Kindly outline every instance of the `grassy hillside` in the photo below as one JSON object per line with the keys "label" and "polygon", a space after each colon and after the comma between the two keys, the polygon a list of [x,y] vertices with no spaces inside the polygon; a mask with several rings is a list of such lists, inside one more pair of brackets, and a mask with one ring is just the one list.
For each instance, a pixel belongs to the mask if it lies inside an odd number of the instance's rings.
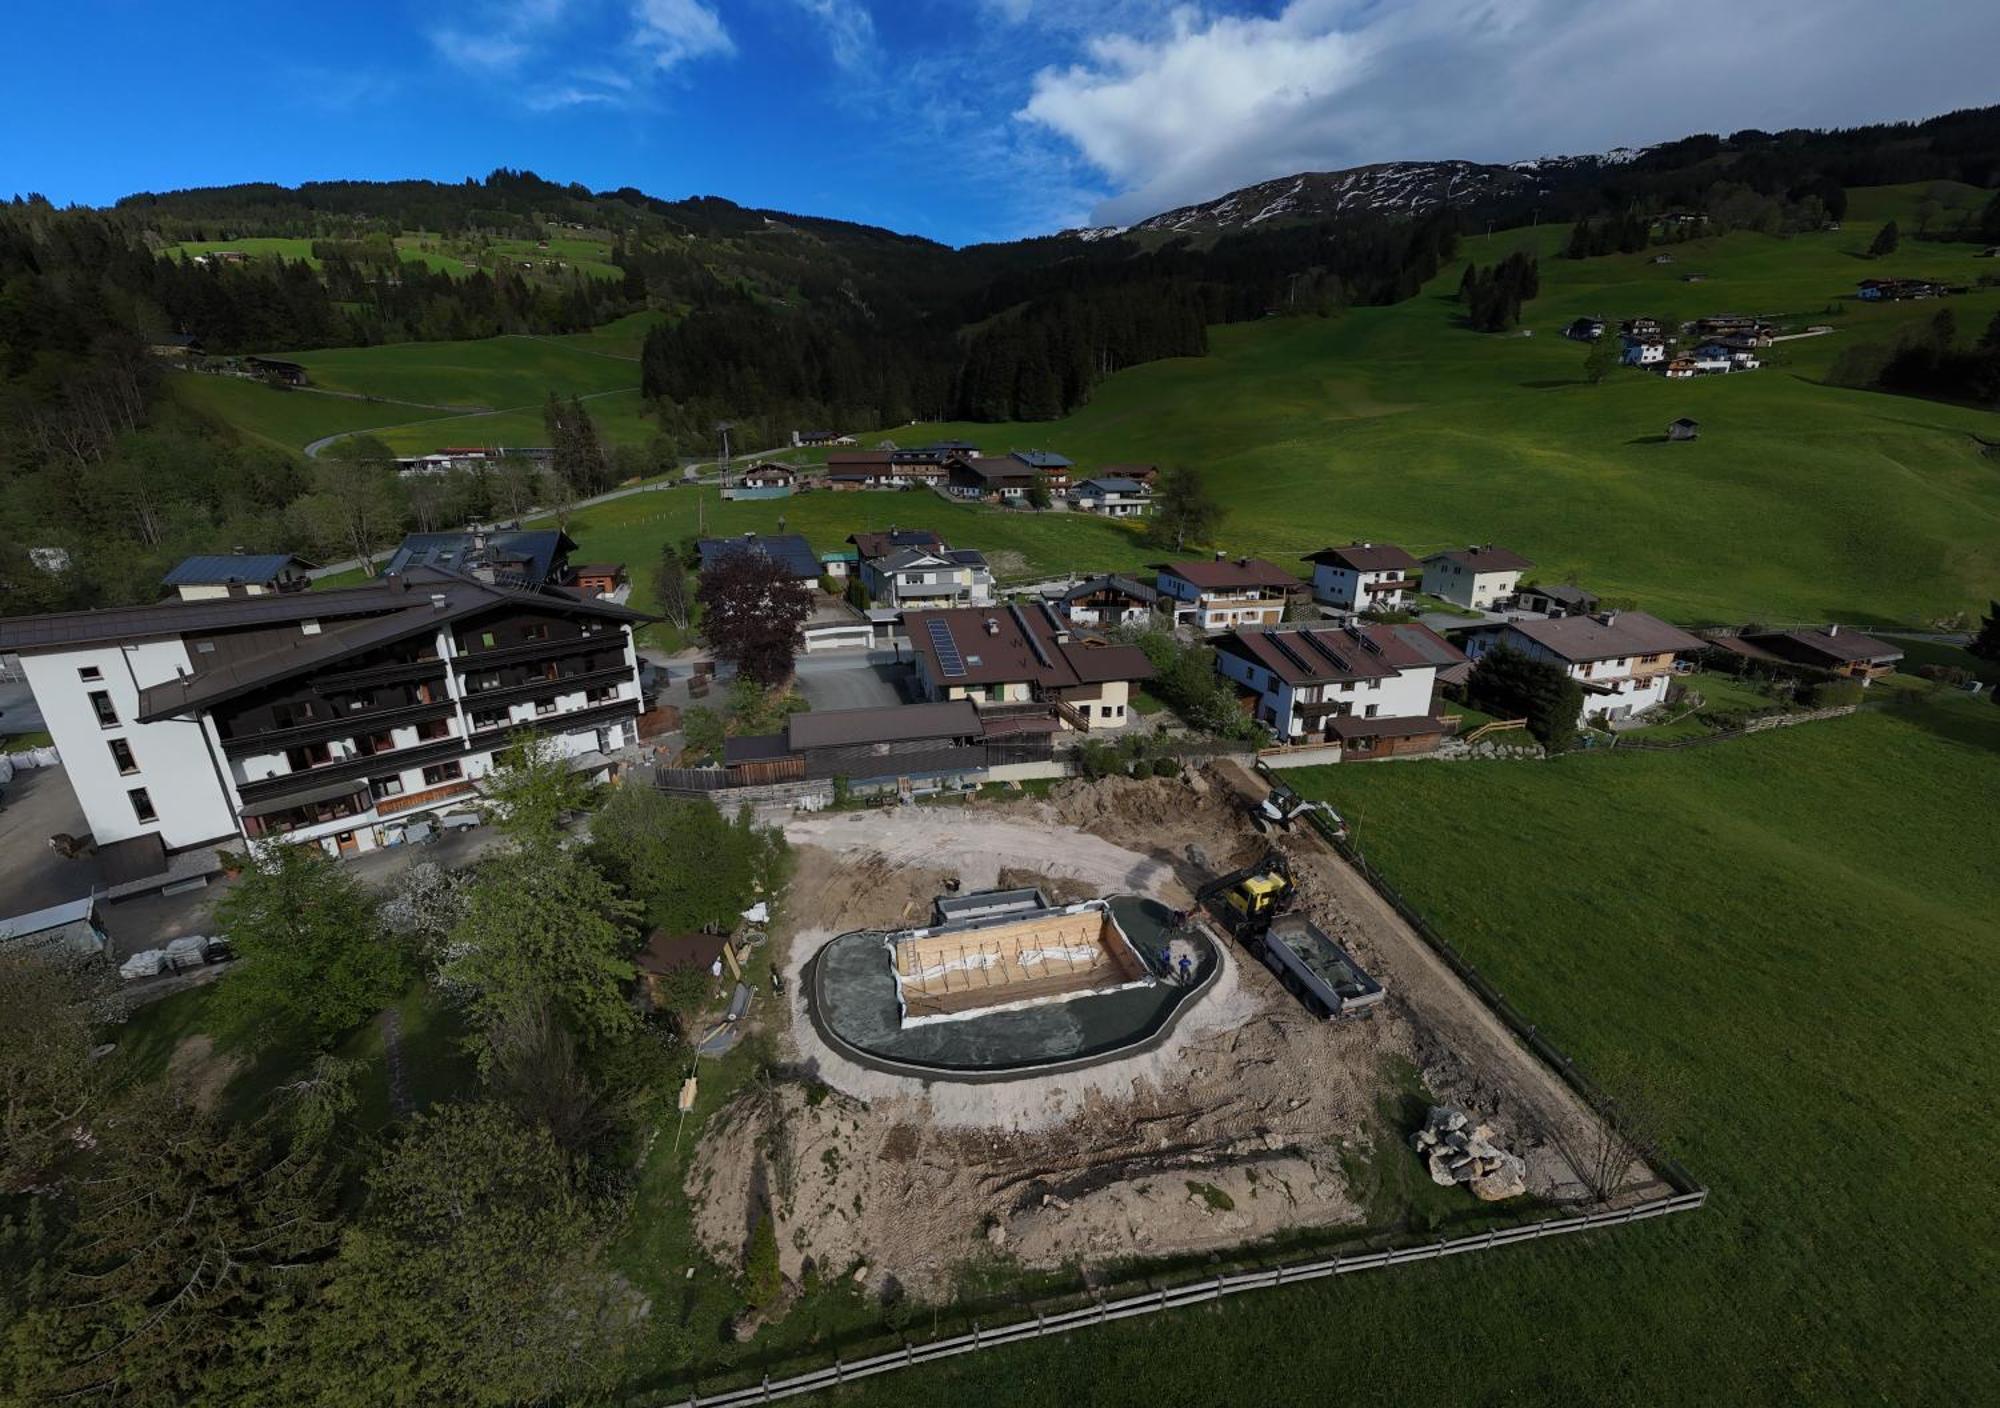
{"label": "grassy hillside", "polygon": [[[1411,302],[1324,320],[1291,319],[1212,330],[1212,356],[1143,366],[1113,378],[1071,419],[1032,426],[925,425],[887,432],[901,441],[963,435],[991,446],[1055,445],[1088,467],[1127,459],[1201,465],[1228,508],[1225,545],[1276,556],[1355,536],[1399,541],[1417,551],[1481,540],[1522,550],[1550,577],[1572,576],[1690,622],[1761,616],[1911,622],[1981,603],[2000,574],[2000,458],[1982,454],[1977,436],[2000,443],[2000,414],[1817,384],[1843,344],[1889,336],[1950,306],[1966,338],[2000,311],[2000,288],[1938,303],[1872,308],[1846,297],[1860,277],[1915,273],[1970,280],[1996,269],[1969,246],[1906,243],[1893,258],[1862,259],[1875,227],[1850,221],[1843,230],[1781,239],[1741,233],[1675,247],[1670,266],[1637,254],[1574,262],[1553,257],[1567,230],[1515,231],[1469,242],[1469,257],[1485,264],[1524,244],[1542,251],[1542,290],[1519,333],[1487,337],[1459,327],[1456,264]],[[1834,335],[1778,345],[1759,372],[1678,384],[1628,369],[1595,388],[1582,380],[1583,348],[1557,335],[1578,314],[1694,316],[1729,310],[1835,325]],[[1699,442],[1664,444],[1665,423],[1684,414],[1704,423]]]}
{"label": "grassy hillside", "polygon": [[1954,1402],[1985,1375],[2000,1266],[2000,1223],[1980,1168],[2000,1129],[1989,1095],[2000,1073],[1989,1031],[1999,880],[1990,830],[1962,824],[1987,812],[2000,742],[2000,708],[1961,697],[1674,754],[1575,757],[1544,766],[1417,763],[1287,774],[1357,818],[1360,844],[1516,1001],[1582,1062],[1599,1068],[1627,1053],[1687,1084],[1690,1099],[1675,1146],[1713,1191],[1704,1212],[1583,1239],[1289,1291],[965,1359],[919,1374],[889,1376],[845,1401],[895,1405],[961,1400],[1052,1408],[1078,1399],[1110,1405],[1237,1402],[1322,1403],[1335,1380],[1342,1402],[1408,1403],[1413,1372],[1450,1402],[1653,1405]]}
{"label": "grassy hillside", "polygon": [[[1213,329],[1211,356],[1148,364],[1110,378],[1087,407],[1061,422],[1003,425],[923,424],[862,435],[863,443],[962,436],[994,449],[1054,446],[1088,468],[1128,460],[1200,465],[1229,510],[1219,544],[1282,559],[1352,536],[1398,541],[1418,552],[1476,541],[1504,543],[1532,557],[1545,579],[1573,577],[1686,622],[1838,618],[1858,624],[1916,624],[1984,604],[2000,581],[2000,453],[2000,414],[1823,385],[1820,380],[1844,346],[1895,336],[1949,306],[1968,340],[2000,310],[2000,287],[1943,302],[1872,308],[1850,297],[1860,277],[1916,273],[1971,282],[2000,268],[1969,246],[1906,240],[1894,257],[1865,259],[1877,223],[1850,217],[1844,229],[1780,239],[1745,232],[1671,247],[1671,265],[1638,254],[1576,262],[1556,258],[1568,227],[1512,231],[1468,242],[1467,257],[1486,264],[1523,245],[1542,253],[1542,290],[1517,334],[1478,335],[1460,325],[1455,264],[1410,302],[1322,319],[1282,319]],[[543,393],[634,386],[642,317],[573,338],[412,345],[303,354],[326,385],[400,399],[519,408],[461,423],[360,402],[273,417],[269,405],[239,395],[255,432],[295,445],[340,426],[398,426],[384,437],[404,452],[462,443],[538,444]],[[1557,335],[1578,314],[1692,316],[1747,311],[1837,331],[1774,346],[1762,371],[1679,384],[1623,368],[1601,387],[1583,381],[1583,348]],[[878,496],[856,496],[805,510],[805,499],[733,510],[750,526],[805,512],[839,538],[886,511]],[[1095,527],[1069,519],[1036,531],[1051,558],[1108,568],[1122,561],[1089,557]],[[1855,208],[1912,225],[1925,186],[1856,193]],[[646,438],[636,393],[592,403],[613,442]],[[1698,442],[1665,444],[1665,423],[1685,414],[1703,422]]]}

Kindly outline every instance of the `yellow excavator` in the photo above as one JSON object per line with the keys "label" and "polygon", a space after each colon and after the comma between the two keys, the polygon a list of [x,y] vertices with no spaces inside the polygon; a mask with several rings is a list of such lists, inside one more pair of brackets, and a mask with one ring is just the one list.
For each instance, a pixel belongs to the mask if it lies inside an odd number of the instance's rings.
{"label": "yellow excavator", "polygon": [[1289,905],[1295,893],[1295,885],[1284,856],[1274,849],[1254,864],[1211,881],[1197,892],[1196,900],[1238,940],[1262,935]]}

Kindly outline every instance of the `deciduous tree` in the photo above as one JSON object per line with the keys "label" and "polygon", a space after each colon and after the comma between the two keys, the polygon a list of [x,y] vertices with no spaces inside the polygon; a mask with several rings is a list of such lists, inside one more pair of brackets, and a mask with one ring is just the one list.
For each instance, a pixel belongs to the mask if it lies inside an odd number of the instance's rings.
{"label": "deciduous tree", "polygon": [[1182,551],[1190,543],[1201,543],[1212,539],[1225,516],[1222,506],[1209,490],[1201,474],[1190,465],[1170,466],[1162,472],[1154,504],[1155,510],[1153,524],[1156,535],[1176,551]]}
{"label": "deciduous tree", "polygon": [[593,1400],[611,1387],[637,1319],[631,1294],[602,1258],[610,1210],[579,1190],[572,1163],[545,1128],[524,1123],[498,1102],[439,1106],[421,1115],[370,1177],[367,1211],[343,1241],[313,1338],[313,1373],[323,1386],[320,1402],[342,1408],[449,1403],[492,1405]]}
{"label": "deciduous tree", "polygon": [[218,1032],[261,1046],[302,1038],[324,1046],[401,995],[413,975],[409,950],[381,928],[374,899],[351,873],[315,846],[275,842],[254,849],[244,877],[217,908],[218,923],[239,957],[218,986],[213,1003]]}
{"label": "deciduous tree", "polygon": [[725,553],[702,573],[696,596],[702,610],[701,634],[717,655],[734,663],[740,672],[761,685],[776,686],[790,676],[796,654],[803,645],[803,626],[812,609],[811,588],[793,577],[789,569],[761,552],[745,549]]}

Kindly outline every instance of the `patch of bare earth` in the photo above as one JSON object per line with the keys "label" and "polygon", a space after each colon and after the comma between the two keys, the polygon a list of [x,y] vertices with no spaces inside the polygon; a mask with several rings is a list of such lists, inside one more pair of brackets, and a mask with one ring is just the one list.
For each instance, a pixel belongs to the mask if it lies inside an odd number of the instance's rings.
{"label": "patch of bare earth", "polygon": [[1039,883],[1056,898],[1135,891],[1181,906],[1211,873],[1188,859],[1190,846],[1215,871],[1253,860],[1266,844],[1247,823],[1236,780],[1215,769],[1202,779],[1067,783],[1046,801],[813,816],[787,826],[800,859],[786,905],[790,931],[773,936],[789,984],[783,1043],[793,1061],[833,1088],[814,1102],[803,1083],[740,1099],[709,1123],[687,1177],[698,1237],[726,1265],[740,1262],[753,1212],[767,1196],[776,1212],[784,1271],[797,1278],[809,1257],[828,1275],[864,1264],[877,1285],[892,1277],[921,1297],[946,1294],[967,1258],[998,1253],[1032,1268],[1224,1249],[1290,1229],[1357,1222],[1341,1159],[1400,1135],[1383,1127],[1387,1070],[1399,1059],[1417,1067],[1434,1096],[1474,1111],[1528,1162],[1530,1192],[1559,1199],[1581,1191],[1547,1130],[1576,1127],[1589,1116],[1342,861],[1315,839],[1286,838],[1305,911],[1384,981],[1390,995],[1372,1021],[1315,1022],[1262,965],[1227,943],[1224,971],[1157,1050],[1084,1070],[987,1084],[918,1080],[854,1067],[824,1046],[799,1006],[801,966],[828,938],[856,928],[919,924],[948,878],[968,888]]}

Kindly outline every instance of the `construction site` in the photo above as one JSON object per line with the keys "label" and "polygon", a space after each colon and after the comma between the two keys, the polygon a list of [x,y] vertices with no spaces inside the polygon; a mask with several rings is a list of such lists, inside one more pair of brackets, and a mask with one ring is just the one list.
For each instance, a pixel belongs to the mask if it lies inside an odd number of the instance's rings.
{"label": "construction site", "polygon": [[[787,999],[772,1034],[795,1081],[734,1102],[708,1123],[685,1180],[699,1239],[725,1265],[740,1257],[754,1208],[770,1208],[786,1277],[838,1275],[927,1298],[948,1297],[968,1266],[1005,1262],[1036,1269],[1224,1251],[1282,1234],[1374,1230],[1402,1215],[1399,1198],[1413,1180],[1442,1185],[1470,1211],[1484,1200],[1519,1198],[1524,1215],[1548,1205],[1602,1205],[1587,1167],[1608,1136],[1593,1113],[1502,1024],[1322,837],[1267,805],[1284,794],[1231,761],[1180,778],[1062,783],[1048,798],[809,815],[786,825],[798,862],[773,939]],[[1611,1200],[1645,1198],[1663,1186],[1641,1162],[1622,1158]]]}

